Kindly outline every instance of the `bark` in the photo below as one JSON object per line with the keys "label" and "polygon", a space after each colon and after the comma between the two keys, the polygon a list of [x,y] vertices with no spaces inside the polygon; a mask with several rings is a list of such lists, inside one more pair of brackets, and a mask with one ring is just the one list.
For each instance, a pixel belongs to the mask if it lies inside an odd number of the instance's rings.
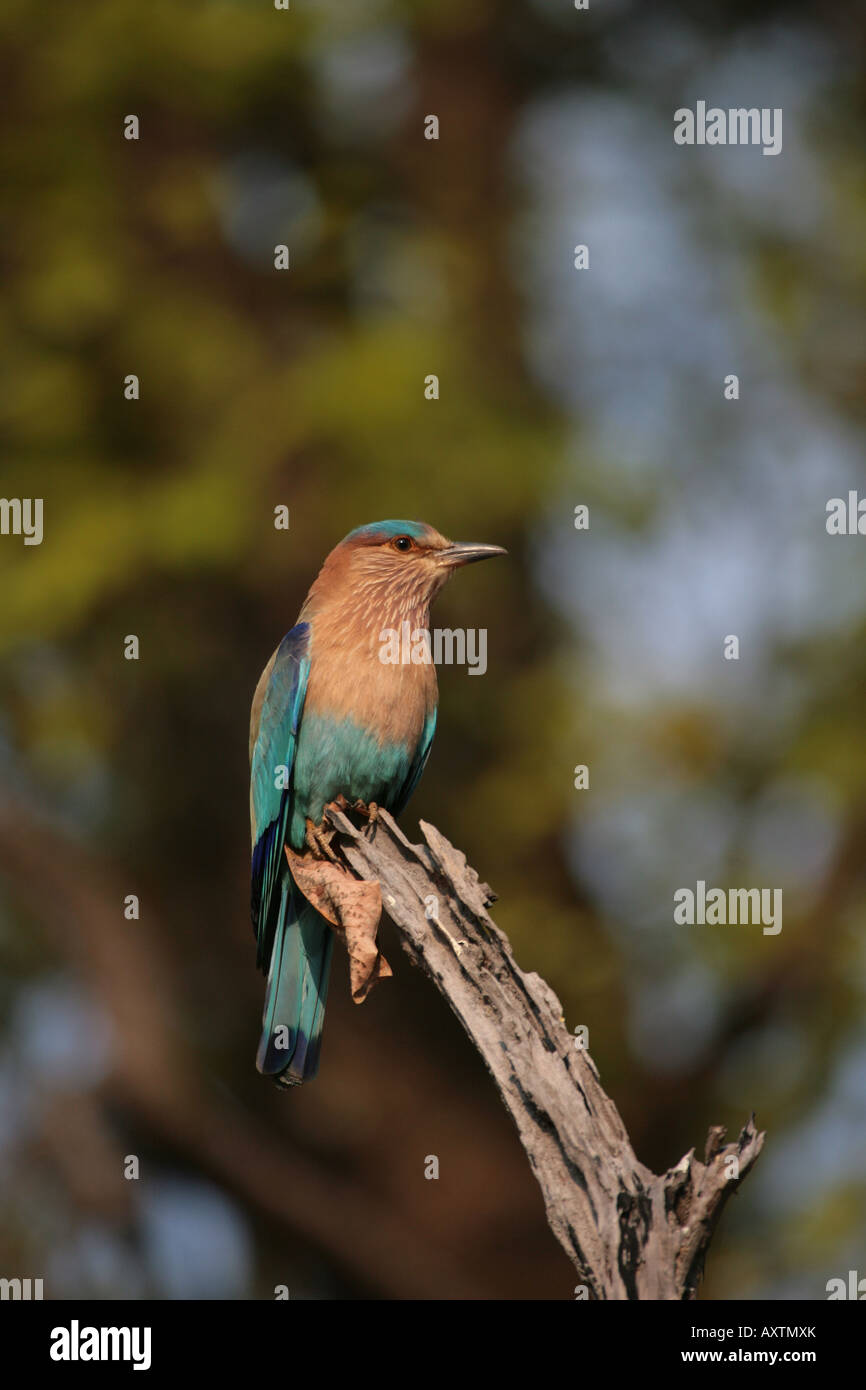
{"label": "bark", "polygon": [[722,1208],[756,1160],[765,1140],[750,1117],[735,1143],[724,1144],[724,1129],[711,1128],[702,1162],[692,1150],[664,1174],[655,1174],[638,1161],[616,1106],[603,1090],[596,1065],[566,1028],[558,998],[538,975],[519,970],[508,941],[487,912],[494,896],[459,852],[431,824],[420,823],[424,844],[412,845],[387,813],[380,811],[375,826],[359,829],[344,812],[331,805],[325,816],[337,832],[330,846],[341,863],[359,880],[379,880],[384,908],[396,926],[403,948],[440,990],[484,1060],[513,1119],[544,1198],[549,1225],[574,1264],[588,1298],[603,1300],[682,1300],[696,1297],[708,1244]]}

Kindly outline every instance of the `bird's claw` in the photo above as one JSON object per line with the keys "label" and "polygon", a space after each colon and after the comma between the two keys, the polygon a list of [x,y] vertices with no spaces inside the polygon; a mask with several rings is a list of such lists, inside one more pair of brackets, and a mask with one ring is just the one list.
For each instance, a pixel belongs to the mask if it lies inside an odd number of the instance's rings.
{"label": "bird's claw", "polygon": [[329,846],[335,832],[334,828],[325,826],[324,822],[317,827],[311,819],[307,817],[305,841],[315,859],[327,859],[334,863],[338,863],[337,857]]}
{"label": "bird's claw", "polygon": [[[352,811],[366,818],[368,823],[366,833],[369,838],[373,837],[379,814],[379,804],[373,801],[367,803],[359,798],[350,803],[344,794],[339,793],[330,804],[343,812]],[[311,840],[311,834],[318,836],[327,835],[328,844],[336,831],[334,827],[325,828],[324,824],[320,827],[313,827],[311,832],[312,821],[307,820],[307,843],[316,851]],[[336,858],[330,850],[325,848],[324,853],[336,862]]]}
{"label": "bird's claw", "polygon": [[346,797],[341,793],[334,800],[334,804],[342,811],[352,811],[366,818],[368,822],[368,834],[372,838],[379,813],[379,805],[373,801],[366,803],[359,798],[350,803]]}
{"label": "bird's claw", "polygon": [[367,834],[370,839],[374,838],[376,825],[378,821],[379,809],[378,804],[372,801],[366,804],[359,800],[355,804],[354,809],[361,814],[366,816],[368,821]]}

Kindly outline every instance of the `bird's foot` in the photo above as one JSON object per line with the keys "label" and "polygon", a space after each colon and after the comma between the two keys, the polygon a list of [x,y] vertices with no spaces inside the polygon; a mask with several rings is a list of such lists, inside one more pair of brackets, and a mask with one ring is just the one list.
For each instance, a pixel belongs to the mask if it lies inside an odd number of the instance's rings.
{"label": "bird's foot", "polygon": [[325,826],[323,822],[317,827],[311,819],[307,817],[305,841],[315,859],[327,859],[336,864],[338,859],[329,845],[335,833],[335,828]]}
{"label": "bird's foot", "polygon": [[370,837],[374,832],[374,828],[379,816],[379,805],[373,801],[366,803],[359,798],[350,803],[342,793],[334,798],[333,804],[341,811],[354,811],[367,819]]}
{"label": "bird's foot", "polygon": [[368,823],[367,833],[369,838],[373,838],[379,814],[379,808],[377,803],[373,801],[365,803],[359,799],[354,804],[352,809],[362,815],[367,817]]}

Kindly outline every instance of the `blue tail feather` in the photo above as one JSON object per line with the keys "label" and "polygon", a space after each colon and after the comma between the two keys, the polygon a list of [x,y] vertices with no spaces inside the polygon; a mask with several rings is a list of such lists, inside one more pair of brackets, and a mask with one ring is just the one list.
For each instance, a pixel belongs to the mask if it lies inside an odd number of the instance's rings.
{"label": "blue tail feather", "polygon": [[288,872],[284,871],[281,887],[281,898],[266,989],[262,1032],[256,1063],[258,1070],[285,1086],[297,1085],[315,1076],[318,1066],[333,944],[333,933],[329,923],[313,908],[294,886]]}

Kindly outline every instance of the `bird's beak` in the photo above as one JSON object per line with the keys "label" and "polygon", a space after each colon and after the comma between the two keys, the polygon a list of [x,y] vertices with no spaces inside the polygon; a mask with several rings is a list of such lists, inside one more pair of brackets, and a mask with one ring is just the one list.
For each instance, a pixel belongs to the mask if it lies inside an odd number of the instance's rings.
{"label": "bird's beak", "polygon": [[495,545],[470,543],[451,543],[444,549],[438,552],[438,560],[449,568],[456,568],[500,555],[506,555],[507,551],[503,548]]}

